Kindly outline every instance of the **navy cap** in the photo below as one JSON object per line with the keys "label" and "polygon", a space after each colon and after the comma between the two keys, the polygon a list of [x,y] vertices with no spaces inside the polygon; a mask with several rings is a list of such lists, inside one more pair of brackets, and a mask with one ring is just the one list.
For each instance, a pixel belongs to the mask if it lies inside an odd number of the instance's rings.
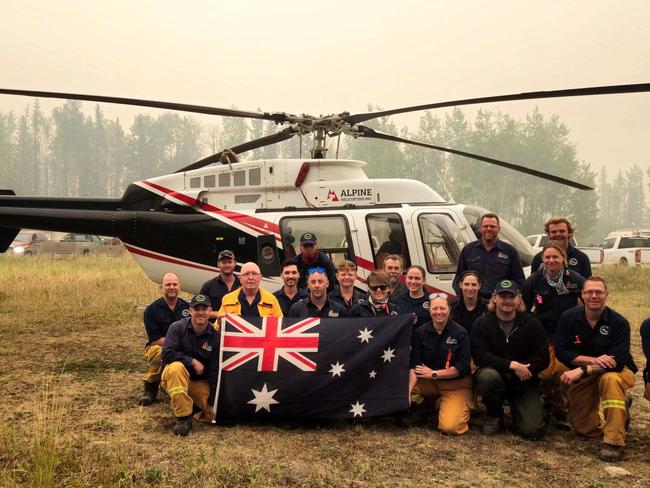
{"label": "navy cap", "polygon": [[509,280],[503,280],[497,283],[496,287],[494,291],[495,294],[504,293],[509,293],[515,295],[519,294],[519,289],[517,283],[513,281]]}
{"label": "navy cap", "polygon": [[300,238],[300,245],[314,245],[317,243],[317,239],[315,234],[310,232],[305,232]]}
{"label": "navy cap", "polygon": [[235,259],[235,256],[232,250],[222,250],[218,255],[218,262],[222,260],[223,259]]}
{"label": "navy cap", "polygon": [[204,306],[209,307],[212,305],[208,296],[202,294],[198,294],[193,297],[190,303],[190,307],[192,308],[198,306]]}

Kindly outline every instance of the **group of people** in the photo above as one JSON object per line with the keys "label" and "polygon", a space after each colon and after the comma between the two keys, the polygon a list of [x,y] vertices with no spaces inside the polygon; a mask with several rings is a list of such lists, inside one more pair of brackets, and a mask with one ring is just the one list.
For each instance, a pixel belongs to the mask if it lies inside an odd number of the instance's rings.
{"label": "group of people", "polygon": [[[404,427],[426,421],[434,412],[440,431],[458,436],[467,433],[471,411],[479,398],[488,412],[481,431],[487,436],[502,432],[504,424],[504,404],[510,407],[513,430],[527,439],[539,439],[551,417],[559,428],[572,428],[576,433],[590,437],[603,436],[602,457],[613,461],[621,457],[630,410],[625,391],[633,386],[636,367],[630,353],[630,328],[627,320],[606,305],[608,290],[604,279],[592,275],[588,257],[569,243],[574,229],[566,218],[552,218],[544,226],[550,240],[533,260],[532,273],[526,280],[516,248],[499,239],[499,216],[487,213],[480,221],[480,239],[463,247],[453,285],[457,298],[427,286],[425,269],[416,265],[404,270],[401,254],[386,255],[381,268],[366,277],[367,295],[354,288],[358,267],[347,259],[335,267],[327,255],[319,250],[315,233],[302,234],[299,254],[282,264],[283,287],[273,294],[260,287],[262,276],[256,263],[245,262],[236,277],[234,252],[225,249],[218,254],[219,275],[205,283],[189,304],[179,297],[180,281],[174,273],[164,275],[161,285],[162,296],[145,310],[144,321],[148,337],[144,355],[149,363],[141,405],[153,404],[161,385],[169,395],[176,420],[174,434],[188,435],[193,419],[212,420],[218,365],[218,328],[210,325],[226,314],[256,317],[366,317],[411,314],[413,319],[409,373],[410,410],[399,417]],[[642,326],[644,351],[650,355],[650,318]],[[646,384],[646,396],[650,401],[650,387]]]}

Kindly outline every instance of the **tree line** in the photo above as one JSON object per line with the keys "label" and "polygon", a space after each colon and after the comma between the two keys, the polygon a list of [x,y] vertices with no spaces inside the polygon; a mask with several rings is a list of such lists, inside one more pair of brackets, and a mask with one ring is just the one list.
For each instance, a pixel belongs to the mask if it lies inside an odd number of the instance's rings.
{"label": "tree line", "polygon": [[[556,115],[546,118],[536,109],[519,120],[497,111],[480,110],[472,120],[459,108],[440,117],[425,111],[415,133],[398,126],[388,117],[367,123],[376,130],[433,144],[488,156],[537,169],[596,187],[596,192],[585,192],[463,157],[429,149],[378,140],[344,138],[327,155],[368,161],[368,177],[405,177],[420,180],[438,191],[446,200],[479,205],[498,213],[525,234],[541,233],[543,222],[552,215],[564,215],[576,222],[581,244],[595,243],[615,228],[650,226],[650,209],[645,200],[645,180],[650,186],[650,170],[636,165],[626,172],[620,171],[611,179],[604,167],[598,172],[579,158],[568,129]],[[3,188],[12,188],[18,195],[118,197],[130,182],[173,172],[207,155],[277,131],[273,122],[230,118],[205,126],[189,115],[166,111],[159,115],[137,114],[126,131],[118,118],[106,118],[99,105],[87,116],[80,101],[68,101],[45,114],[37,98],[20,114],[0,112],[0,179]],[[310,140],[307,136],[242,154],[242,159],[264,159],[309,157]]]}

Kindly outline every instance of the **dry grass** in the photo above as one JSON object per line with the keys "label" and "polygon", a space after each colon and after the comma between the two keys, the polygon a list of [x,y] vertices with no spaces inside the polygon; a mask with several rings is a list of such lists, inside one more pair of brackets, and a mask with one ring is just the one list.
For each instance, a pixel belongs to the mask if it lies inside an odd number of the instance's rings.
{"label": "dry grass", "polygon": [[[508,435],[486,438],[473,431],[461,438],[446,437],[427,427],[403,431],[387,421],[357,426],[339,424],[319,429],[284,430],[267,424],[219,428],[199,424],[188,438],[176,438],[171,435],[172,415],[164,401],[145,409],[136,405],[145,364],[141,356],[145,336],[138,304],[146,304],[158,296],[158,286],[148,281],[128,256],[116,258],[94,257],[69,260],[0,258],[0,271],[4,282],[0,289],[0,388],[5,398],[0,407],[0,486],[233,486],[362,486],[555,486],[650,486],[650,466],[646,460],[650,447],[650,405],[641,397],[640,374],[634,389],[633,429],[628,438],[627,457],[620,465],[633,473],[628,478],[611,478],[595,456],[599,444],[552,430],[544,441],[533,443]],[[602,273],[611,281],[611,305],[629,318],[633,326],[634,356],[643,365],[638,336],[639,323],[650,314],[644,295],[650,271],[606,269]]]}

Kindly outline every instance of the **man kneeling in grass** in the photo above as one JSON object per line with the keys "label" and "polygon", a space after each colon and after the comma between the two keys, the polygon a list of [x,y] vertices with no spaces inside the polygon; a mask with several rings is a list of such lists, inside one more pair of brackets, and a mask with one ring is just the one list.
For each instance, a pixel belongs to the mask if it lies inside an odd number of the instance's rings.
{"label": "man kneeling in grass", "polygon": [[162,357],[163,361],[162,385],[169,395],[176,422],[173,431],[175,435],[186,436],[192,428],[192,417],[195,407],[200,411],[194,415],[196,419],[207,422],[212,422],[212,407],[215,397],[219,358],[219,333],[209,322],[211,307],[209,296],[197,295],[190,301],[190,317],[174,322],[170,327],[164,342]]}

